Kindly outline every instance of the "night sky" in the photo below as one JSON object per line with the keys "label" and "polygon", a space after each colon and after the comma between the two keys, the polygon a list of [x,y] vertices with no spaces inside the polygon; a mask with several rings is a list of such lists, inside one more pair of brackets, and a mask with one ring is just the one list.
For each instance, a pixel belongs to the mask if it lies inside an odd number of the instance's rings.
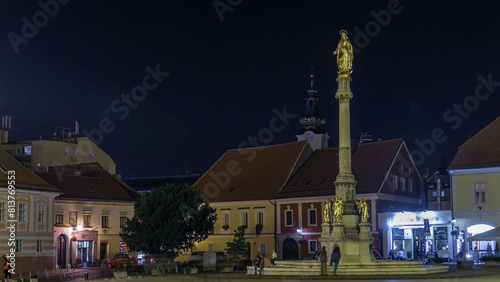
{"label": "night sky", "polygon": [[[347,29],[352,44],[356,49],[351,86],[354,96],[351,102],[351,135],[356,140],[363,131],[383,139],[404,138],[410,150],[424,152],[414,159],[434,171],[439,168],[443,155],[450,162],[459,146],[500,115],[500,30],[498,1],[256,1],[245,0],[167,1],[53,1],[41,0],[53,4],[47,8],[51,16],[35,1],[0,1],[0,73],[0,115],[12,115],[11,138],[16,141],[51,137],[56,126],[73,129],[75,120],[80,121],[80,131],[97,129],[104,119],[112,132],[104,133],[98,145],[116,161],[118,173],[125,177],[171,175],[187,170],[206,171],[226,150],[236,148],[267,127],[277,111],[297,115],[263,145],[296,141],[295,135],[300,129],[299,118],[305,111],[305,99],[311,66],[315,67],[315,84],[320,96],[321,114],[326,117],[331,148],[338,145],[338,105],[334,97],[336,89],[336,64],[333,53],[339,40],[339,30]],[[143,83],[149,65],[152,73],[157,67],[163,74],[147,81],[150,90],[131,106],[120,100]],[[434,148],[427,142],[427,153],[418,147],[419,141],[431,138],[435,130]],[[33,24],[36,31],[24,26]]]}

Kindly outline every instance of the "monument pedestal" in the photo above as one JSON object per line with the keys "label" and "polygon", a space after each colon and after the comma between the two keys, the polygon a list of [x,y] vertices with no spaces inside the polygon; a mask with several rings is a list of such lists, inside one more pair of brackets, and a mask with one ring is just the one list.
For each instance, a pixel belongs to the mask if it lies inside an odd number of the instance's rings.
{"label": "monument pedestal", "polygon": [[323,232],[320,241],[322,245],[327,247],[329,254],[333,251],[335,245],[339,246],[341,253],[341,263],[365,263],[372,262],[375,260],[371,253],[370,246],[373,242],[373,238],[370,231],[371,227],[371,223],[359,223],[359,234],[357,230],[345,229],[344,223],[332,223],[332,232],[330,233],[327,223],[323,225]]}

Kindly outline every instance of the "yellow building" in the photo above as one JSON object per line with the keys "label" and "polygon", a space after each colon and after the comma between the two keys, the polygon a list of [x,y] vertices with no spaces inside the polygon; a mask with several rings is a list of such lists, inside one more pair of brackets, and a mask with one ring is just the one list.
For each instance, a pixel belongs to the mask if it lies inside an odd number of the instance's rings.
{"label": "yellow building", "polygon": [[449,167],[449,171],[451,175],[451,180],[453,200],[453,214],[455,218],[457,231],[463,231],[464,239],[458,233],[457,252],[472,250],[467,255],[477,260],[477,255],[481,255],[474,251],[487,250],[488,243],[494,249],[494,242],[467,242],[467,238],[494,228],[500,226],[500,116],[469,140],[461,146],[460,146],[456,155]]}
{"label": "yellow building", "polygon": [[48,167],[86,163],[97,162],[107,171],[112,174],[116,174],[116,165],[109,155],[101,149],[87,137],[71,137],[63,138],[56,136],[49,140],[38,140],[15,143],[6,143],[2,144],[6,151],[10,153],[15,158],[24,165],[33,171],[46,171]]}
{"label": "yellow building", "polygon": [[9,255],[9,259],[15,263],[15,278],[20,272],[35,271],[39,269],[51,269],[54,265],[54,257],[53,220],[52,216],[55,197],[62,192],[42,179],[22,165],[0,147],[0,253]]}
{"label": "yellow building", "polygon": [[[234,230],[241,225],[247,225],[246,234],[247,254],[250,259],[254,259],[259,251],[262,255],[271,256],[273,250],[276,250],[276,204],[274,199],[290,178],[294,174],[313,152],[307,141],[296,142],[271,146],[227,151],[194,185],[200,190],[205,200],[209,202],[212,207],[216,208],[217,220],[213,234],[206,240],[193,246],[193,251],[206,251],[225,252],[226,244],[234,239]],[[184,261],[189,260],[189,252],[180,256],[177,260]],[[257,233],[257,225],[262,225],[262,230]]]}

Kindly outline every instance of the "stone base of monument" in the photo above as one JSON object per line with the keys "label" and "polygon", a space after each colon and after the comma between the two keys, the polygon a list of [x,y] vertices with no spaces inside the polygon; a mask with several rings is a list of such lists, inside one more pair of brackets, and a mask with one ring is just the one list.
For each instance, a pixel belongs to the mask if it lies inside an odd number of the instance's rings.
{"label": "stone base of monument", "polygon": [[[448,265],[423,265],[421,261],[376,261],[364,263],[350,263],[340,261],[337,271],[337,275],[371,275],[419,275],[448,272]],[[291,275],[304,276],[313,276],[320,275],[320,263],[317,261],[306,260],[308,261],[276,261],[276,266],[268,267],[263,269],[262,275],[275,276]],[[255,274],[255,267],[249,266],[247,269],[247,274]],[[333,266],[328,266],[327,271],[327,275],[333,275]]]}

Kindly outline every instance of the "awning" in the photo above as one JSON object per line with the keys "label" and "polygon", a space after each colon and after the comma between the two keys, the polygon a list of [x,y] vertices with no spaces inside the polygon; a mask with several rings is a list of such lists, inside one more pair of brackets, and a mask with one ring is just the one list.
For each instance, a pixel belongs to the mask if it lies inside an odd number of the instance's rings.
{"label": "awning", "polygon": [[500,227],[497,227],[493,229],[476,235],[471,237],[467,239],[469,242],[474,241],[495,241],[499,240],[500,242]]}

